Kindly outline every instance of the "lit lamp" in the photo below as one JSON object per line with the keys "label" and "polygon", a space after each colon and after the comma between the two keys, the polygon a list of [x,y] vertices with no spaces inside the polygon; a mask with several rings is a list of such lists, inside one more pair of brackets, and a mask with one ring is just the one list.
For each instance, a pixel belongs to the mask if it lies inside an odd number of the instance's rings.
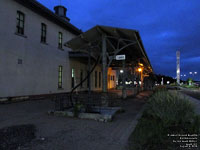
{"label": "lit lamp", "polygon": [[138,68],[138,72],[142,72],[142,68]]}

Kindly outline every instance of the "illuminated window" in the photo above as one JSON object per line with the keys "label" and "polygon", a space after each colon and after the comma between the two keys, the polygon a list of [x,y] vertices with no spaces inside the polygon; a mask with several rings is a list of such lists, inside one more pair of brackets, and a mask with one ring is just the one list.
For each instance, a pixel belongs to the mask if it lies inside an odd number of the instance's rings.
{"label": "illuminated window", "polygon": [[63,67],[61,66],[59,66],[58,73],[58,88],[62,88],[62,79]]}
{"label": "illuminated window", "polygon": [[62,32],[59,32],[59,36],[58,39],[59,37],[58,41],[59,39],[58,43],[58,47],[61,48],[62,48],[63,35]]}
{"label": "illuminated window", "polygon": [[17,27],[16,25],[17,31],[15,31],[19,34],[24,35],[24,29],[25,17],[24,13],[20,12],[21,11],[17,11]]}
{"label": "illuminated window", "polygon": [[41,25],[41,42],[46,43],[46,39],[47,27],[43,22]]}
{"label": "illuminated window", "polygon": [[75,82],[75,73],[73,67],[72,70],[72,83],[71,87],[74,88]]}

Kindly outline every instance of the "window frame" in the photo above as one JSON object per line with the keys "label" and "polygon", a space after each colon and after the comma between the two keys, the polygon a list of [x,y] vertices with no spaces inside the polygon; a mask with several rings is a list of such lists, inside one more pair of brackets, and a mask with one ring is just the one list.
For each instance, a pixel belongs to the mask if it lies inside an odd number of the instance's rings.
{"label": "window frame", "polygon": [[71,88],[74,88],[75,86],[75,69],[73,67],[71,70]]}
{"label": "window frame", "polygon": [[63,86],[62,85],[63,81],[62,83],[63,79],[63,66],[61,64],[58,69],[58,88],[61,89],[62,89]]}
{"label": "window frame", "polygon": [[47,25],[45,23],[41,23],[41,41],[42,43],[46,43],[47,35]]}
{"label": "window frame", "polygon": [[24,35],[25,25],[25,14],[22,12],[18,10],[17,11],[17,15],[16,22],[17,20],[16,27],[16,33],[22,35]]}
{"label": "window frame", "polygon": [[63,47],[63,33],[62,32],[58,32],[58,48],[62,49]]}

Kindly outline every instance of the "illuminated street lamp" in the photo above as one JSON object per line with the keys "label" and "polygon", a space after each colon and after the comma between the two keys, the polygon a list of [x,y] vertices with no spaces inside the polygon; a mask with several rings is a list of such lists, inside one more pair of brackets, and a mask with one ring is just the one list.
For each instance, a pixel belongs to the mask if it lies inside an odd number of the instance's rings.
{"label": "illuminated street lamp", "polygon": [[138,68],[138,72],[142,72],[142,68]]}
{"label": "illuminated street lamp", "polygon": [[121,70],[120,69],[120,73],[123,73],[125,71]]}

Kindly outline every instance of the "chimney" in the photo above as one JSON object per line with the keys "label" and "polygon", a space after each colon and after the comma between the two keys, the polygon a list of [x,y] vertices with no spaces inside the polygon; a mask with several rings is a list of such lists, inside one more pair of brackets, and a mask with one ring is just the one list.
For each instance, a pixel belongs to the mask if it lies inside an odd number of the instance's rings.
{"label": "chimney", "polygon": [[54,9],[55,10],[55,14],[64,19],[67,21],[71,21],[70,20],[67,16],[66,18],[67,7],[66,9],[64,6],[58,5],[60,6],[55,6]]}

